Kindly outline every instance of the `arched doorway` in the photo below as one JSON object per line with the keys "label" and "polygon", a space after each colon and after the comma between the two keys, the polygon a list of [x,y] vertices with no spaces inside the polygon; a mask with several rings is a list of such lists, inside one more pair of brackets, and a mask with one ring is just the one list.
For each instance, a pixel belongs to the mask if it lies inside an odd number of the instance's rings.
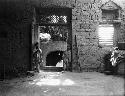
{"label": "arched doorway", "polygon": [[58,63],[61,59],[62,61],[63,51],[55,51],[48,53],[48,54],[46,58],[46,66],[56,66],[57,62]]}

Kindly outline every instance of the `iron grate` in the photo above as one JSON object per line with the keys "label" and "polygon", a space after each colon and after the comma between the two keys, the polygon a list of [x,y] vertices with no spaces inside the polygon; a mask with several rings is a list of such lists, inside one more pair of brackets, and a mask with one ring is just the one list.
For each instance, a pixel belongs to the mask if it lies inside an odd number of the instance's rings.
{"label": "iron grate", "polygon": [[47,15],[41,15],[40,18],[40,23],[53,24],[67,24],[67,16],[63,15],[64,16],[60,15],[62,16],[54,15],[45,16]]}

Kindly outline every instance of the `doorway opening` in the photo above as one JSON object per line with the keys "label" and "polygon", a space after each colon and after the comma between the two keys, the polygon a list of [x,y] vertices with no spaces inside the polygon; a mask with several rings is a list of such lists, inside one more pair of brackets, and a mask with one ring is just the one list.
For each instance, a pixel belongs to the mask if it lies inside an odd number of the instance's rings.
{"label": "doorway opening", "polygon": [[[34,20],[33,24],[34,24],[33,28],[32,37],[32,44],[34,44],[34,42],[38,41],[40,45],[40,47],[42,51],[42,65],[43,69],[52,66],[57,68],[56,64],[60,64],[64,61],[62,60],[63,50],[60,48],[56,48],[56,51],[50,52],[48,45],[50,44],[51,46],[51,43],[54,44],[59,41],[65,42],[70,45],[71,49],[72,47],[72,26],[71,22],[72,16],[72,9],[70,8],[43,8],[35,7],[34,12]],[[49,51],[50,53],[47,52]],[[48,53],[47,55],[45,54]],[[55,49],[55,46],[54,47]],[[32,63],[32,60],[31,61]]]}
{"label": "doorway opening", "polygon": [[46,66],[57,66],[55,65],[63,59],[63,51],[55,51],[48,53],[48,54],[46,58]]}

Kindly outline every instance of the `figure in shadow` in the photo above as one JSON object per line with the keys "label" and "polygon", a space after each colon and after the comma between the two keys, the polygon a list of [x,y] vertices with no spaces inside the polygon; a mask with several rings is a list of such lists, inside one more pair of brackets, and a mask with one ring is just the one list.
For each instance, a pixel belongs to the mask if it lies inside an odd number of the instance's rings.
{"label": "figure in shadow", "polygon": [[42,51],[39,47],[39,43],[37,42],[38,43],[34,44],[33,55],[33,71],[39,72],[40,71],[40,67],[42,62]]}

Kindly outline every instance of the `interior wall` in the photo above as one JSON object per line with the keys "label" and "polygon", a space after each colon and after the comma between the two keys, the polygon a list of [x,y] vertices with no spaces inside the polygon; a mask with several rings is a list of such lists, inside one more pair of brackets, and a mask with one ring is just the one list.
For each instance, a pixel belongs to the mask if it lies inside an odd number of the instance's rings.
{"label": "interior wall", "polygon": [[[0,58],[1,61],[2,59],[2,62],[0,62],[0,65],[4,65],[4,71],[5,77],[5,79],[8,74],[12,73],[12,75],[18,75],[19,72],[22,73],[26,71],[27,70],[29,70],[30,66],[30,51],[31,35],[31,31],[32,13],[32,7],[30,3],[29,2],[25,2],[22,0],[18,1],[10,0],[6,1],[8,2],[0,1],[0,7],[2,6],[4,7],[0,8],[0,13],[2,14],[0,20],[0,26],[2,25],[3,30],[6,30],[7,32],[7,36],[4,41],[6,41],[7,42],[0,42],[0,47],[4,46],[3,47],[0,51],[0,54],[2,51],[2,57],[4,57],[4,59],[2,58]],[[3,67],[0,66],[0,71],[3,69]],[[3,72],[0,72],[0,73],[3,74]],[[1,37],[0,40],[1,41]]]}

